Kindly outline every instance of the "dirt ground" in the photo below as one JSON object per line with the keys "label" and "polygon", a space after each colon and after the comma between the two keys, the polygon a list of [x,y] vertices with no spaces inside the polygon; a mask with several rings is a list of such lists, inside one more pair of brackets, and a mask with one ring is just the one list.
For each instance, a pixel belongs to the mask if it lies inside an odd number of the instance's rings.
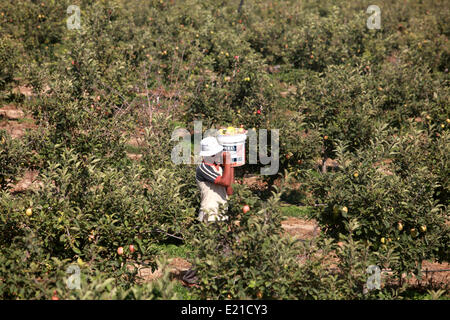
{"label": "dirt ground", "polygon": [[[420,285],[433,284],[435,285],[440,284],[450,286],[450,263],[440,263],[428,261],[424,261],[422,264],[422,270],[424,274],[423,279],[420,281],[414,278],[409,282],[414,282]],[[436,270],[438,272],[432,272]]]}
{"label": "dirt ground", "polygon": [[[21,110],[11,103],[7,105],[3,105],[0,109],[0,130],[5,130],[10,135],[12,139],[19,139],[23,137],[27,129],[36,129],[37,127],[32,117]],[[27,170],[15,185],[11,185],[11,192],[16,193],[23,192],[29,189],[38,187],[40,183],[37,179],[40,171],[34,170]]]}
{"label": "dirt ground", "polygon": [[26,129],[33,129],[37,128],[31,116],[27,115],[21,110],[15,106],[11,104],[5,105],[0,108],[0,130],[6,130],[10,134],[13,139],[21,138],[25,133]]}
{"label": "dirt ground", "polygon": [[26,171],[22,178],[14,185],[13,184],[10,190],[11,193],[15,193],[24,192],[29,189],[31,190],[36,189],[42,186],[42,182],[40,182],[37,178],[39,174],[39,171],[35,170],[30,170]]}
{"label": "dirt ground", "polygon": [[306,220],[293,217],[289,217],[282,221],[282,226],[285,231],[292,236],[304,240],[310,239],[316,236],[320,231],[320,230],[315,220]]}
{"label": "dirt ground", "polygon": [[[148,282],[156,280],[163,276],[164,271],[160,268],[153,271],[147,264],[135,264],[137,263],[127,266],[130,271],[134,271],[136,267],[138,271],[138,276],[142,282]],[[182,258],[176,257],[175,258],[169,259],[168,262],[167,268],[169,272],[171,278],[174,279],[180,280],[186,271],[189,270],[192,265],[186,260]]]}

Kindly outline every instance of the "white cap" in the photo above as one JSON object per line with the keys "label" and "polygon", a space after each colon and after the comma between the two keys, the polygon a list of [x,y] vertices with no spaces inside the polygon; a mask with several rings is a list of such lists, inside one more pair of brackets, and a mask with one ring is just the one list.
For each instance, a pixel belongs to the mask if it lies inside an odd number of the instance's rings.
{"label": "white cap", "polygon": [[200,141],[201,149],[200,156],[212,156],[222,151],[223,151],[223,146],[219,144],[216,138],[214,137],[207,137],[203,139]]}

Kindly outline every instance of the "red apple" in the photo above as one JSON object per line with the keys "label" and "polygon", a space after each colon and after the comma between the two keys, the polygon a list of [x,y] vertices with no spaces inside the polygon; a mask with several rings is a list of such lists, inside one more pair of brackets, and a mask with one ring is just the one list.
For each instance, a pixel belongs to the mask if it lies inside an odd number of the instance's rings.
{"label": "red apple", "polygon": [[248,212],[249,210],[250,212],[250,207],[248,205],[244,205],[242,209],[244,214]]}
{"label": "red apple", "polygon": [[117,250],[118,255],[122,255],[123,253],[123,247],[119,247]]}
{"label": "red apple", "polygon": [[53,293],[53,295],[51,299],[54,300],[59,300],[58,296],[57,295],[57,290],[54,290]]}
{"label": "red apple", "polygon": [[257,112],[257,114],[261,114],[261,110],[258,109]]}
{"label": "red apple", "polygon": [[135,250],[134,245],[129,245],[129,249],[132,254]]}

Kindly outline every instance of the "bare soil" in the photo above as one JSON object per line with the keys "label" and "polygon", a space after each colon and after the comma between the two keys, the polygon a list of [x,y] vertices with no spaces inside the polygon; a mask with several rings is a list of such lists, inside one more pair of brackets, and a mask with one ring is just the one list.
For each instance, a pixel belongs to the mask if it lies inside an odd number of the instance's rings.
{"label": "bare soil", "polygon": [[[192,265],[186,260],[182,258],[177,257],[168,260],[168,264],[166,267],[168,270],[171,278],[174,279],[180,280],[185,272],[190,269]],[[130,271],[134,271],[136,267],[138,271],[138,275],[142,282],[148,282],[156,280],[162,277],[164,273],[164,271],[161,267],[153,271],[152,268],[145,265],[135,264],[127,266]]]}
{"label": "bare soil", "polygon": [[5,105],[0,109],[0,130],[6,130],[13,139],[17,139],[22,137],[25,133],[26,129],[36,129],[37,127],[33,120],[31,116],[27,115],[21,110],[15,106],[11,104]]}
{"label": "bare soil", "polygon": [[16,184],[11,186],[10,192],[13,193],[18,193],[28,191],[26,190],[31,190],[36,189],[42,186],[42,182],[37,179],[38,175],[39,175],[39,171],[35,170],[27,170],[24,175]]}
{"label": "bare soil", "polygon": [[298,238],[302,240],[307,240],[313,238],[319,234],[320,230],[315,220],[309,220],[301,219],[293,217],[289,217],[282,221],[282,226],[285,231],[292,236]]}
{"label": "bare soil", "polygon": [[442,263],[427,261],[422,262],[422,268],[423,276],[421,280],[419,280],[414,277],[409,281],[411,285],[417,284],[420,286],[424,286],[428,284],[431,285],[443,286],[447,286],[448,291],[450,284],[450,263]]}
{"label": "bare soil", "polygon": [[251,189],[264,190],[267,188],[267,183],[261,180],[262,179],[258,176],[244,176],[241,182],[239,179],[238,182],[246,185]]}
{"label": "bare soil", "polygon": [[139,160],[141,159],[143,155],[142,154],[130,153],[127,152],[126,154],[128,155],[126,156],[132,160]]}

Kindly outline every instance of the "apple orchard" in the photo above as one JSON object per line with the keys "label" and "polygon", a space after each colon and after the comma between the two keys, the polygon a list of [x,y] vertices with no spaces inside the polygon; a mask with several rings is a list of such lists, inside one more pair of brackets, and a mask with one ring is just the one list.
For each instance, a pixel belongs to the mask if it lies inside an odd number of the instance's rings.
{"label": "apple orchard", "polygon": [[[240,0],[217,5],[216,1],[122,1],[17,1],[0,1],[0,275],[0,298],[7,299],[65,300],[72,299],[449,299],[449,193],[450,119],[448,1],[379,1],[381,28],[368,29],[367,1],[245,1],[238,12]],[[193,123],[201,120],[204,128],[230,127],[261,130],[279,129],[279,165],[277,174],[261,174],[264,163],[249,163],[235,169],[234,193],[228,201],[230,219],[219,224],[202,224],[196,220],[201,199],[195,177],[195,164],[173,164],[170,154],[176,143],[170,133],[184,127],[193,138]],[[80,7],[80,29],[67,29],[68,6]],[[192,266],[198,273],[198,286],[185,287],[179,278]],[[370,265],[381,269],[381,287],[368,287]],[[69,281],[79,281],[79,287],[70,289]],[[193,139],[187,141],[187,149],[194,146]]]}

